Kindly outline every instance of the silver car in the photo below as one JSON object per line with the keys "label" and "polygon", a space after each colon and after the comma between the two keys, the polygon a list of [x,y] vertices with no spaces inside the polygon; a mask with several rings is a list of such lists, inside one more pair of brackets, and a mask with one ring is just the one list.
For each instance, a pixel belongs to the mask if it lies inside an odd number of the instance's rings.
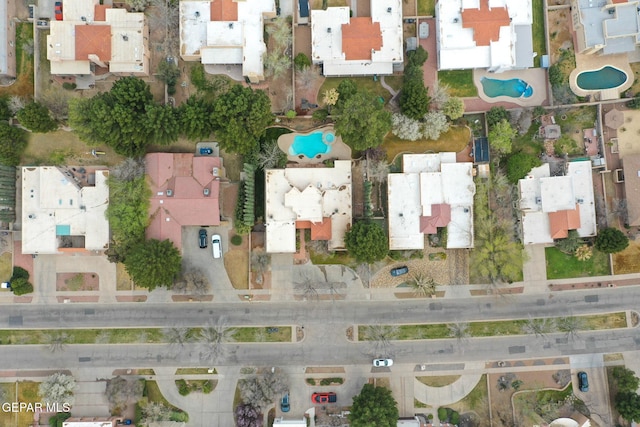
{"label": "silver car", "polygon": [[214,234],[211,241],[212,243],[212,249],[213,257],[216,258],[221,258],[222,252],[221,239],[220,235],[216,234]]}
{"label": "silver car", "polygon": [[389,367],[393,365],[393,360],[391,359],[374,359],[373,362],[373,366],[376,367]]}

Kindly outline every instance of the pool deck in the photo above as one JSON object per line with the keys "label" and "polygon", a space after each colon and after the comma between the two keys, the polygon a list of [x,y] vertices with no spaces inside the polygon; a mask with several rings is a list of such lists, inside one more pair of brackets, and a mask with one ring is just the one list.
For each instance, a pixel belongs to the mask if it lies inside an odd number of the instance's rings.
{"label": "pool deck", "polygon": [[[546,104],[547,98],[547,85],[546,70],[539,68],[532,68],[532,69],[508,71],[500,73],[491,73],[481,69],[474,69],[473,74],[473,79],[474,83],[478,89],[478,94],[479,98],[488,103],[495,104],[495,103],[506,102],[528,107],[532,107]],[[521,79],[533,88],[533,95],[527,98],[516,98],[505,96],[500,96],[492,98],[487,96],[484,92],[481,80],[483,77],[502,80],[517,79]]]}
{"label": "pool deck", "polygon": [[[572,92],[578,96],[598,95],[600,100],[608,100],[620,98],[620,94],[629,89],[633,85],[634,79],[634,74],[630,66],[627,54],[595,55],[587,55],[575,53],[576,64],[576,68],[570,73],[569,82]],[[609,65],[626,73],[627,77],[627,81],[622,85],[616,88],[603,90],[584,90],[577,85],[577,77],[581,72],[598,70]]]}
{"label": "pool deck", "polygon": [[315,132],[325,132],[329,131],[335,133],[334,128],[332,125],[324,126],[305,132],[297,132],[281,135],[278,139],[278,146],[287,156],[287,161],[306,165],[322,163],[323,161],[331,159],[336,160],[351,160],[351,148],[343,142],[340,136],[336,135],[334,142],[330,144],[331,149],[329,153],[319,154],[313,158],[309,158],[304,155],[289,155],[289,149],[294,141],[295,136],[301,135],[305,136]]}

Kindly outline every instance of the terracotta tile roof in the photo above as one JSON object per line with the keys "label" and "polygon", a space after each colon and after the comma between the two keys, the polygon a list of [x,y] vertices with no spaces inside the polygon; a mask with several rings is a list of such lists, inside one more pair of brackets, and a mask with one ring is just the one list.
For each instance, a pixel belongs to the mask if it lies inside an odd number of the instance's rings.
{"label": "terracotta tile roof", "polygon": [[332,237],[332,223],[330,217],[324,217],[322,222],[316,223],[309,221],[296,221],[296,229],[311,229],[311,240],[330,240]]}
{"label": "terracotta tile roof", "polygon": [[578,204],[574,210],[566,210],[549,213],[550,232],[552,239],[560,239],[568,237],[568,231],[577,229],[581,227],[579,206]]}
{"label": "terracotta tile roof", "polygon": [[342,24],[342,49],[345,56],[346,60],[372,60],[372,50],[380,50],[382,46],[382,35],[379,22],[372,22],[372,17],[357,17],[350,19],[350,24]]}
{"label": "terracotta tile roof", "polygon": [[488,46],[491,41],[497,41],[499,38],[500,27],[510,25],[510,19],[506,7],[489,8],[489,0],[480,0],[480,9],[464,9],[462,12],[462,26],[465,28],[471,28],[474,32],[474,37],[477,46]]}
{"label": "terracotta tile roof", "polygon": [[90,55],[95,55],[102,61],[111,61],[111,25],[75,25],[75,60],[87,60]]}
{"label": "terracotta tile roof", "polygon": [[[177,247],[181,249],[181,226],[219,225],[220,221],[219,196],[219,182],[213,175],[213,168],[221,168],[220,158],[207,156],[196,157],[192,154],[153,153],[146,156],[146,169],[152,194],[150,202],[150,222],[146,232],[147,238],[154,238],[159,240],[170,239]],[[166,195],[168,188],[174,192],[170,198]],[[204,195],[205,189],[209,190],[209,196]]]}
{"label": "terracotta tile roof", "polygon": [[426,234],[437,234],[437,227],[444,227],[448,225],[451,220],[451,209],[449,204],[436,204],[431,207],[432,216],[420,216],[420,232]]}
{"label": "terracotta tile roof", "polygon": [[232,0],[212,0],[210,7],[210,21],[238,21],[237,3]]}
{"label": "terracotta tile roof", "polygon": [[616,4],[627,3],[628,0],[613,0],[613,3]]}
{"label": "terracotta tile roof", "polygon": [[94,21],[98,21],[103,22],[106,20],[106,10],[111,8],[111,6],[106,5],[96,4],[94,8]]}

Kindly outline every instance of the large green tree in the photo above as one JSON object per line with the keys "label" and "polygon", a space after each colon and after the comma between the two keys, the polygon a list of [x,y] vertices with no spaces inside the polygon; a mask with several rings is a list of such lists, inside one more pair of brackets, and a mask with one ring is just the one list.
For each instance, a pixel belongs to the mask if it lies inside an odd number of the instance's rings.
{"label": "large green tree", "polygon": [[169,105],[161,105],[151,104],[146,106],[145,119],[146,132],[151,141],[156,144],[167,145],[177,140],[180,133],[180,124],[178,114],[178,110]]}
{"label": "large green tree", "polygon": [[507,178],[512,184],[517,184],[519,180],[525,177],[533,168],[541,165],[540,159],[536,156],[522,152],[518,152],[509,156],[506,162]]}
{"label": "large green tree", "polygon": [[345,236],[345,241],[348,252],[360,262],[372,263],[384,258],[388,252],[388,242],[384,231],[381,226],[374,222],[360,221],[355,223]]}
{"label": "large green tree", "polygon": [[602,252],[607,253],[616,253],[625,249],[629,244],[629,239],[623,232],[616,228],[611,227],[603,229],[599,232],[595,242],[595,247]]}
{"label": "large green tree", "polygon": [[378,99],[375,95],[367,91],[360,91],[351,96],[337,112],[337,116],[335,124],[335,130],[341,136],[345,143],[355,150],[361,151],[381,145],[384,137],[392,129],[391,114],[384,109],[384,105]]}
{"label": "large green tree", "polygon": [[618,393],[615,397],[614,405],[616,409],[623,418],[628,421],[640,421],[640,395],[630,391]]}
{"label": "large green tree", "polygon": [[12,116],[11,111],[9,107],[9,96],[7,95],[3,95],[1,96],[0,97],[0,120],[7,120]]}
{"label": "large green tree", "polygon": [[396,427],[399,415],[397,407],[397,403],[394,399],[390,389],[383,387],[377,387],[370,384],[365,384],[362,389],[359,395],[353,397],[353,404],[348,418],[350,423],[351,427]]}
{"label": "large green tree", "polygon": [[405,82],[403,85],[399,101],[401,112],[408,117],[417,120],[421,119],[429,110],[429,105],[430,99],[428,95],[428,92],[421,77],[420,79],[413,79]]}
{"label": "large green tree", "polygon": [[489,128],[491,128],[495,125],[503,120],[509,121],[510,117],[509,112],[503,107],[492,107],[486,114],[486,118]]}
{"label": "large green tree", "polygon": [[170,287],[180,271],[182,259],[179,251],[169,239],[162,241],[151,239],[136,245],[130,249],[124,261],[125,266],[128,273],[136,285],[152,290],[159,286],[162,287]]}
{"label": "large green tree", "polygon": [[354,95],[358,92],[357,84],[351,79],[342,79],[337,88],[338,98],[335,104],[335,111],[341,111],[347,101]]}
{"label": "large green tree", "polygon": [[488,135],[488,138],[491,148],[495,150],[500,154],[507,154],[511,152],[512,148],[512,141],[517,134],[517,131],[512,127],[508,121],[503,119],[490,128]]}
{"label": "large green tree", "polygon": [[240,85],[235,85],[227,92],[219,96],[213,103],[213,111],[210,117],[220,146],[225,150],[242,154],[248,154],[258,149],[260,136],[265,132],[265,128],[273,122],[270,100],[265,92],[260,90],[255,91]]}
{"label": "large green tree", "polygon": [[58,126],[56,122],[52,117],[48,109],[43,105],[35,101],[28,104],[22,109],[17,112],[17,117],[22,125],[33,132],[40,133],[46,133],[55,130]]}
{"label": "large green tree", "polygon": [[0,121],[0,164],[7,166],[15,166],[19,164],[21,155],[27,145],[26,132],[20,128],[14,127],[3,121]]}
{"label": "large green tree", "polygon": [[179,114],[182,132],[187,138],[193,141],[207,139],[213,131],[213,126],[210,119],[212,111],[212,104],[201,97],[195,95],[188,98],[187,102],[181,105]]}
{"label": "large green tree", "polygon": [[452,120],[455,120],[463,116],[465,110],[465,106],[463,100],[457,97],[451,97],[446,101],[445,101],[442,107],[442,112]]}
{"label": "large green tree", "polygon": [[612,371],[612,375],[614,379],[617,386],[619,392],[635,392],[640,386],[640,379],[636,376],[634,371],[625,367],[621,366],[615,366]]}

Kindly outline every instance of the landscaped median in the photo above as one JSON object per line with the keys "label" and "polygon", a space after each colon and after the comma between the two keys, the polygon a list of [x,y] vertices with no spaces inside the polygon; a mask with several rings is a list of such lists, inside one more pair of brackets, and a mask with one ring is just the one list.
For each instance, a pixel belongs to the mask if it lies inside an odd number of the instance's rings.
{"label": "landscaped median", "polygon": [[382,335],[388,340],[409,340],[459,338],[490,337],[534,334],[539,335],[558,332],[575,334],[576,332],[627,328],[634,325],[628,325],[625,311],[596,315],[522,319],[491,321],[483,321],[464,323],[443,323],[399,325],[358,325],[358,341],[378,341]]}
{"label": "landscaped median", "polygon": [[[126,329],[24,329],[0,330],[0,345],[51,345],[56,339],[65,344],[171,344],[173,334],[168,329],[156,328],[128,328]],[[239,343],[266,342],[292,342],[292,332],[290,326],[248,327],[229,328],[229,341]],[[186,330],[183,334],[187,341],[198,341],[204,328],[183,328]]]}

